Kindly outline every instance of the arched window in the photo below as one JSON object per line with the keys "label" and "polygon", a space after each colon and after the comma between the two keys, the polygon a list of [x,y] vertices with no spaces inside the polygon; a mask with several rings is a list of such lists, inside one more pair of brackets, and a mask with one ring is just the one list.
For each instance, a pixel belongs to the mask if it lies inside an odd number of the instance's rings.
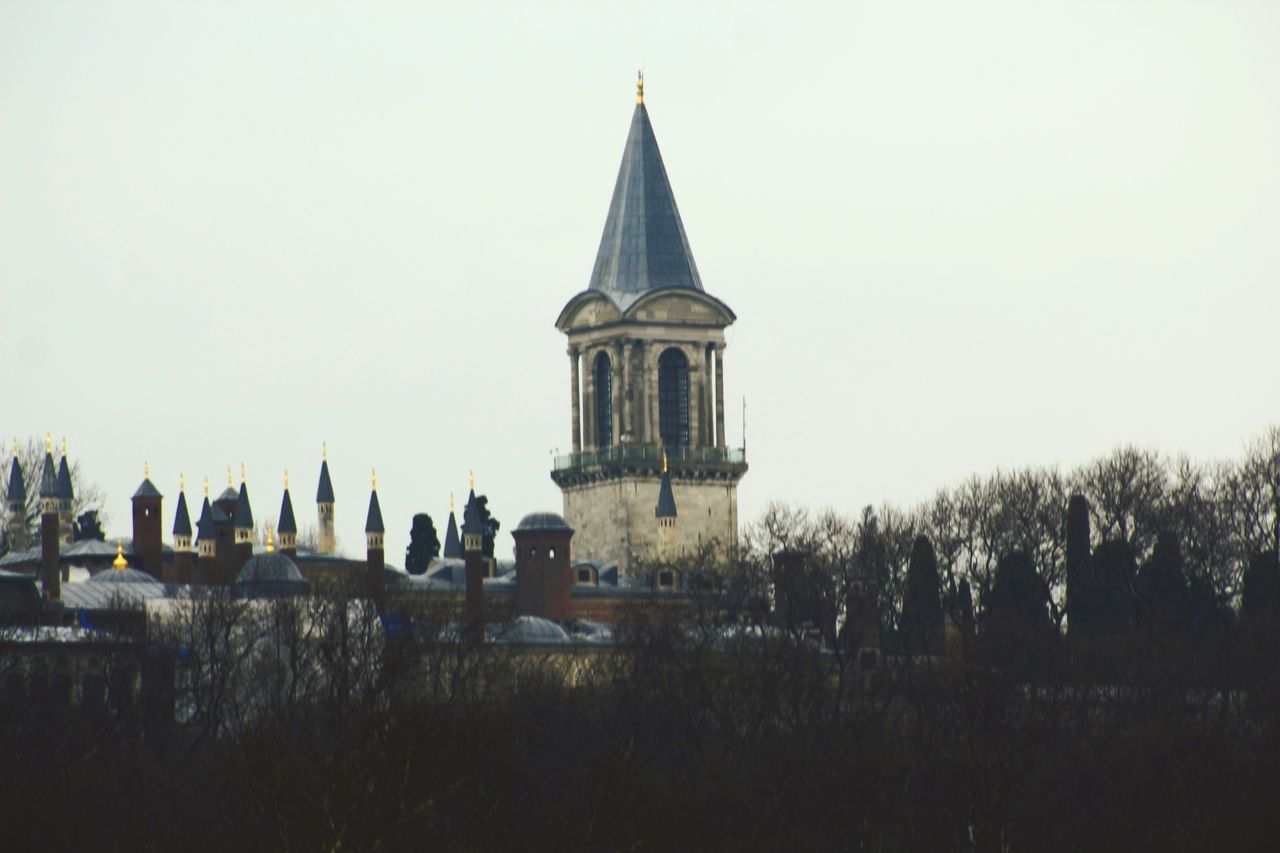
{"label": "arched window", "polygon": [[609,447],[612,443],[612,379],[611,360],[605,352],[599,352],[594,361],[594,376],[596,443],[597,447]]}
{"label": "arched window", "polygon": [[663,352],[659,359],[659,418],[660,434],[663,445],[668,447],[687,446],[690,442],[689,407],[689,363],[683,352],[674,347]]}

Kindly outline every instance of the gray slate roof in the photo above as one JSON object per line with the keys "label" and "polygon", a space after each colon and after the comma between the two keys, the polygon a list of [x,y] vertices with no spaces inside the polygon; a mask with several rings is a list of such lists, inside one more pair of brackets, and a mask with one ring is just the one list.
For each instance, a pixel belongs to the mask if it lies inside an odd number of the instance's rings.
{"label": "gray slate roof", "polygon": [[278,525],[278,532],[283,533],[297,534],[297,527],[289,491],[286,487],[283,494],[282,502]]}
{"label": "gray slate roof", "polygon": [[334,493],[327,464],[327,460],[323,460],[320,475],[316,499],[317,503],[328,502],[335,502]]}
{"label": "gray slate roof", "polygon": [[249,498],[247,491],[247,484],[242,482],[238,496],[233,520],[235,528],[242,529],[253,529],[254,523]]}
{"label": "gray slate roof", "polygon": [[664,471],[661,478],[660,489],[657,503],[655,509],[655,516],[659,518],[677,518],[677,510],[668,472]]}
{"label": "gray slate roof", "polygon": [[132,497],[133,500],[144,499],[157,499],[162,498],[161,494],[149,478],[145,478]]}
{"label": "gray slate roof", "polygon": [[47,452],[44,461],[41,480],[40,493],[40,498],[57,498],[58,492],[56,467],[51,454]]}
{"label": "gray slate roof", "polygon": [[64,500],[70,501],[74,499],[74,495],[71,478],[66,456],[62,455],[60,460],[57,478],[57,497]]}
{"label": "gray slate roof", "polygon": [[27,496],[24,477],[18,458],[15,456],[12,461],[7,493],[7,501],[12,502],[25,502]]}
{"label": "gray slate roof", "polygon": [[603,291],[624,307],[640,295],[657,289],[674,288],[703,290],[645,105],[637,103],[588,289]]}
{"label": "gray slate roof", "polygon": [[371,494],[365,529],[365,533],[384,533],[385,529],[376,490],[373,490]]}
{"label": "gray slate roof", "polygon": [[175,516],[173,531],[173,535],[191,536],[192,530],[187,503],[185,497],[185,492],[180,491]]}
{"label": "gray slate roof", "polygon": [[553,512],[535,512],[525,515],[515,529],[515,532],[545,530],[566,531],[573,532],[562,516]]}
{"label": "gray slate roof", "polygon": [[197,523],[197,541],[209,541],[214,539],[216,535],[214,525],[213,508],[209,500],[206,496],[203,503],[200,517]]}
{"label": "gray slate roof", "polygon": [[452,510],[449,515],[445,539],[441,556],[448,558],[462,558],[464,555],[459,535],[458,527],[456,521],[455,514]]}

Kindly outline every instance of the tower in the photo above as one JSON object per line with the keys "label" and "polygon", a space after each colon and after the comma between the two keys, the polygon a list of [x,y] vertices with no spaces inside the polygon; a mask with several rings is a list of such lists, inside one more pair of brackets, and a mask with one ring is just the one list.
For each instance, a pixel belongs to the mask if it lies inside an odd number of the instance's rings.
{"label": "tower", "polygon": [[465,566],[465,603],[468,621],[473,627],[479,625],[483,620],[483,579],[486,573],[483,554],[484,524],[481,509],[474,492],[474,476],[472,480],[468,501],[464,509],[464,520],[462,529]]}
{"label": "tower", "polygon": [[216,553],[217,533],[214,518],[214,508],[210,502],[208,494],[208,481],[205,477],[204,488],[204,499],[200,516],[196,526],[197,534],[196,538],[197,556],[196,566],[193,576],[193,582],[201,584],[212,584],[218,581]]}
{"label": "tower", "polygon": [[463,558],[463,552],[455,514],[454,497],[451,492],[450,497],[450,510],[444,542],[441,556],[445,558]]}
{"label": "tower", "polygon": [[239,569],[236,561],[233,517],[239,500],[239,493],[233,488],[232,469],[228,465],[227,474],[227,486],[211,506],[210,515],[214,536],[214,557],[215,569],[208,582],[222,584],[230,584],[236,579]]}
{"label": "tower", "polygon": [[574,533],[562,517],[554,513],[541,512],[526,515],[512,534],[516,544],[517,588],[518,613],[559,621],[567,620],[572,617],[570,586],[570,541]]}
{"label": "tower", "polygon": [[58,469],[57,484],[60,535],[62,544],[70,545],[73,538],[73,526],[72,507],[74,499],[74,493],[71,476],[67,460],[67,444],[64,437],[61,448],[61,456]]}
{"label": "tower", "polygon": [[297,527],[290,495],[287,469],[284,473],[284,490],[279,518],[278,529],[280,544],[280,551],[292,559],[296,557],[297,549]]}
{"label": "tower", "polygon": [[180,473],[180,488],[173,529],[174,559],[169,572],[163,573],[165,582],[190,583],[192,579],[194,558],[192,550],[192,528],[185,496],[185,478]]}
{"label": "tower", "polygon": [[233,568],[228,572],[228,582],[234,581],[243,567],[253,555],[253,534],[254,522],[248,492],[243,463],[241,469],[241,483],[233,516],[234,550]]}
{"label": "tower", "polygon": [[658,496],[664,450],[670,458],[672,488],[687,512],[673,524],[680,541],[690,543],[718,541],[728,551],[737,546],[737,484],[747,469],[744,451],[727,445],[724,424],[724,330],[737,319],[728,306],[705,291],[691,252],[644,101],[642,76],[637,87],[637,101],[590,283],[564,306],[555,325],[567,337],[570,366],[572,453],[556,458],[551,477],[562,490],[565,519],[575,530],[575,550],[584,557],[616,562],[624,575],[638,556],[657,550],[657,532],[649,514]]}
{"label": "tower", "polygon": [[144,479],[132,497],[133,551],[136,567],[158,579],[162,578],[162,557],[163,553],[161,512],[162,496],[149,478],[149,465],[144,465]]}
{"label": "tower", "polygon": [[40,489],[41,521],[41,544],[42,548],[41,579],[45,602],[57,602],[61,600],[61,576],[59,562],[59,537],[60,503],[58,498],[57,473],[51,451],[51,437],[46,435],[46,454],[43,466]]}
{"label": "tower", "polygon": [[322,464],[316,498],[318,517],[318,552],[324,554],[333,554],[336,550],[334,507],[335,500],[327,460],[327,442],[322,449]]}
{"label": "tower", "polygon": [[27,492],[23,473],[19,459],[17,439],[13,444],[13,456],[6,495],[8,541],[10,552],[24,551],[27,546],[27,511],[26,506]]}
{"label": "tower", "polygon": [[385,586],[385,561],[384,538],[385,529],[377,495],[376,469],[371,475],[372,488],[365,529],[367,546],[367,593],[380,607],[383,601]]}
{"label": "tower", "polygon": [[[677,557],[676,523],[678,514],[670,479],[668,461],[664,456],[657,503],[655,509],[655,518],[657,526],[657,557],[662,564],[670,565]],[[658,579],[660,584],[665,577],[661,572]]]}

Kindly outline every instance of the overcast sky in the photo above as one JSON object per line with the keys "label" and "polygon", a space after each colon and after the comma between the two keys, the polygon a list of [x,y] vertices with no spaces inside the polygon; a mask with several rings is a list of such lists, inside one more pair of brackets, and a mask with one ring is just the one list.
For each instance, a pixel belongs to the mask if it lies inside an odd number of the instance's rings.
{"label": "overcast sky", "polygon": [[451,490],[465,496],[469,468],[507,531],[528,511],[561,507],[549,473],[552,450],[570,445],[566,344],[553,325],[561,306],[588,282],[634,104],[635,69],[645,67],[648,107],[704,285],[738,313],[725,358],[729,440],[742,441],[741,400],[746,397],[748,473],[739,490],[744,521],[776,499],[853,512],[866,503],[913,502],[974,472],[1032,464],[1074,465],[1125,442],[1206,458],[1229,456],[1278,417],[1280,288],[1280,3],[1263,2],[1006,2],[662,3],[211,3],[0,1],[0,435],[66,435],[87,477],[106,489],[109,532],[129,535],[129,499],[148,460],[170,516],[181,469],[194,496],[204,474],[220,489],[228,466],[246,464],[256,515],[276,518],[283,470],[290,469],[300,523],[310,523],[322,441],[328,441],[340,538],[348,553],[362,554],[370,468],[377,466],[390,562],[402,564],[411,513],[428,510],[442,529]]}

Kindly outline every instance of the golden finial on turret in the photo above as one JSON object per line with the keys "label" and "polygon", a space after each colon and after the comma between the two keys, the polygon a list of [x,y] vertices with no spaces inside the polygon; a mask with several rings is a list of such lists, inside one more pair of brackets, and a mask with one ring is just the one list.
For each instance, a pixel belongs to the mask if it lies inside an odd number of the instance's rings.
{"label": "golden finial on turret", "polygon": [[286,491],[290,490],[289,489],[289,476],[288,471],[286,468],[284,471],[284,486]]}
{"label": "golden finial on turret", "polygon": [[116,570],[122,570],[127,568],[127,562],[123,555],[123,547],[122,540],[117,540],[117,555],[112,564],[112,567]]}
{"label": "golden finial on turret", "polygon": [[371,479],[372,489],[376,492],[377,484],[376,468],[371,470]]}
{"label": "golden finial on turret", "polygon": [[52,453],[51,433],[47,431],[46,436],[46,447],[47,453]]}
{"label": "golden finial on turret", "polygon": [[232,467],[229,465],[227,469],[227,480],[228,488],[231,488],[233,486],[233,482]]}
{"label": "golden finial on turret", "polygon": [[274,543],[273,530],[271,525],[267,525],[266,548],[266,553],[273,553],[275,549]]}
{"label": "golden finial on turret", "polygon": [[144,479],[149,479],[149,462],[144,461]]}
{"label": "golden finial on turret", "polygon": [[450,492],[450,513],[454,515],[455,509],[455,504],[454,493]]}
{"label": "golden finial on turret", "polygon": [[643,71],[639,70],[637,73],[637,104],[644,104],[644,78]]}
{"label": "golden finial on turret", "polygon": [[17,438],[14,438],[13,443],[13,456],[16,460],[19,456],[18,442]]}
{"label": "golden finial on turret", "polygon": [[205,476],[203,482],[203,490],[205,499],[207,500],[209,496],[209,481],[207,476]]}
{"label": "golden finial on turret", "polygon": [[185,492],[185,477],[184,472],[180,472],[180,478],[179,476],[180,484],[180,492]]}
{"label": "golden finial on turret", "polygon": [[240,465],[240,473],[242,484],[245,482],[246,478],[245,467],[245,463],[242,462]]}
{"label": "golden finial on turret", "polygon": [[471,492],[474,492],[475,487],[475,483],[474,470],[470,470],[470,476],[469,483]]}
{"label": "golden finial on turret", "polygon": [[668,473],[668,458],[666,452],[664,448],[663,455],[663,472],[664,474]]}
{"label": "golden finial on turret", "polygon": [[61,449],[61,454],[64,459],[67,455],[67,440],[65,436],[62,438]]}
{"label": "golden finial on turret", "polygon": [[322,461],[327,461],[327,441],[322,442]]}

